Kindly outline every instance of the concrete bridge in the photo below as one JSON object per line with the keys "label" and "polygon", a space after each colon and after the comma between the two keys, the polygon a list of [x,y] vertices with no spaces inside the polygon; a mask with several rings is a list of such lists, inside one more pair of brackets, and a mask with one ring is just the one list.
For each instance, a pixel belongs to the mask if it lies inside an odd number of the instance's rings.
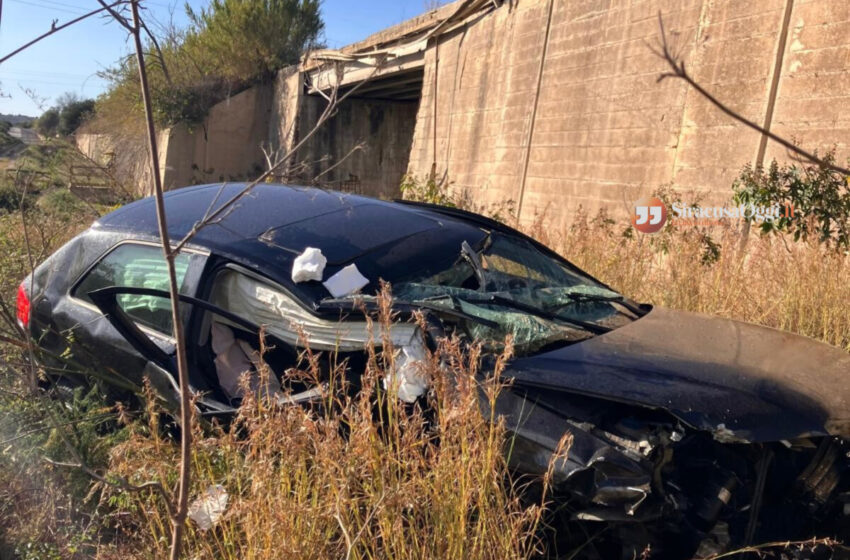
{"label": "concrete bridge", "polygon": [[836,149],[840,161],[850,155],[850,1],[845,0],[461,0],[388,29],[342,49],[312,53],[299,67],[283,70],[272,86],[246,91],[215,107],[205,123],[204,134],[178,129],[166,132],[165,182],[175,187],[199,181],[245,177],[265,165],[261,148],[284,150],[298,142],[319,116],[342,67],[341,92],[360,85],[325,128],[304,145],[287,172],[290,180],[309,181],[318,176],[323,184],[379,196],[397,196],[401,176],[432,177],[482,205],[510,206],[524,223],[546,215],[551,221],[571,215],[580,204],[592,212],[601,207],[624,213],[632,201],[662,185],[703,193],[714,200],[728,200],[731,184],[745,164],[789,159],[785,151],[720,113],[681,80],[657,81],[666,66],[648,47],[659,38],[658,13],[693,78],[742,115],[811,149]]}

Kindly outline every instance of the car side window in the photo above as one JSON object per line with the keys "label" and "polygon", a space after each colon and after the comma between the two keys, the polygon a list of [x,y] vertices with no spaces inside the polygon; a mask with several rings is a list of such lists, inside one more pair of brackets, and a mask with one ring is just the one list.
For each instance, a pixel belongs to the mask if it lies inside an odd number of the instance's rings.
{"label": "car side window", "polygon": [[[116,286],[156,289],[167,291],[169,286],[167,267],[161,248],[157,246],[125,243],[116,247],[96,264],[74,288],[71,295],[88,303],[92,303],[88,294],[99,289]],[[118,296],[118,304],[135,322],[169,336],[172,332],[172,323],[170,299],[146,295],[123,294]],[[181,253],[174,258],[178,285],[182,287],[189,266],[191,254]]]}

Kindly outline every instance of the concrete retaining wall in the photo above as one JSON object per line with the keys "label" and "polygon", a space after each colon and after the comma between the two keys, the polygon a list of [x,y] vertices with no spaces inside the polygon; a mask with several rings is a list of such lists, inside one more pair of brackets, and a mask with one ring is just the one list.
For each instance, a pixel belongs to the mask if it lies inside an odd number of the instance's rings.
{"label": "concrete retaining wall", "polygon": [[167,140],[162,146],[165,159],[163,170],[163,184],[166,189],[211,182],[244,180],[253,178],[265,169],[265,161],[262,149],[268,142],[273,90],[270,86],[258,86],[244,91],[212,107],[203,124],[190,126],[183,124],[170,128]]}
{"label": "concrete retaining wall", "polygon": [[[190,185],[211,182],[244,180],[254,178],[266,167],[262,147],[269,143],[273,95],[272,86],[258,86],[242,92],[214,106],[201,124],[191,125],[183,124],[159,131],[158,147],[160,159],[159,166],[164,188],[169,190]],[[109,162],[118,167],[117,176],[126,178],[126,182],[135,186],[138,193],[143,195],[152,194],[152,184],[147,157],[147,144],[144,137],[136,135],[126,137],[106,134],[81,133],[76,136],[76,144],[86,154],[105,165]]]}
{"label": "concrete retaining wall", "polygon": [[[731,184],[744,164],[758,160],[761,135],[731,121],[680,80],[656,81],[665,64],[647,48],[659,39],[658,12],[662,12],[668,34],[696,80],[745,116],[814,149],[837,147],[840,158],[850,154],[850,4],[846,0],[518,0],[441,39],[426,52],[425,80],[409,167],[411,173],[425,177],[435,162],[438,177],[446,176],[456,189],[467,190],[476,200],[500,203],[512,199],[525,223],[544,213],[552,217],[570,216],[580,204],[591,211],[603,206],[625,212],[633,200],[663,184],[706,192],[711,199],[728,199]],[[788,159],[784,151],[768,144],[765,158]]]}
{"label": "concrete retaining wall", "polygon": [[[479,204],[512,207],[526,224],[544,214],[556,222],[567,220],[580,205],[591,212],[603,207],[618,213],[630,212],[631,202],[664,184],[702,193],[709,201],[728,201],[732,182],[746,163],[789,158],[784,150],[764,141],[762,135],[728,118],[680,79],[657,80],[666,65],[648,47],[658,43],[660,11],[672,44],[698,82],[744,116],[814,150],[836,148],[840,161],[850,156],[850,1],[838,0],[514,0],[429,41],[424,52],[424,82],[419,103],[360,96],[346,101],[329,124],[301,149],[281,178],[306,183],[319,176],[325,186],[351,188],[373,196],[395,197],[405,170],[423,180],[432,173]],[[295,68],[283,69],[273,85],[249,89],[214,107],[203,124],[190,128],[182,126],[163,132],[161,169],[167,189],[202,182],[254,177],[265,165],[261,145],[284,153],[307,134],[326,105],[321,95],[307,95],[304,76]],[[400,40],[419,29],[417,21],[392,28]],[[92,149],[103,141],[81,137],[78,141]],[[432,16],[451,14],[456,9],[449,5]],[[147,193],[147,180],[142,171],[137,181]],[[393,41],[386,32],[374,41]],[[351,152],[362,141],[365,149]]]}
{"label": "concrete retaining wall", "polygon": [[[293,181],[303,183],[315,180],[327,187],[356,192],[372,196],[390,198],[398,196],[398,188],[407,169],[417,113],[417,103],[382,100],[352,99],[341,104],[335,116],[316,132],[297,153],[294,162],[303,166],[290,177]],[[299,119],[299,134],[304,135],[312,128],[327,104],[320,96],[305,96],[302,100]]]}

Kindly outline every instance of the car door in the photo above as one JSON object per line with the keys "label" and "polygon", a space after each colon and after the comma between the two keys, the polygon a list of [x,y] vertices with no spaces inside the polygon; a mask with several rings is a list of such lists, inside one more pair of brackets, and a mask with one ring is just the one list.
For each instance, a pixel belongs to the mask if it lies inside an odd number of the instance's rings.
{"label": "car door", "polygon": [[[140,298],[158,301],[156,305],[170,310],[171,298],[169,291],[159,289],[117,286],[98,289],[90,293],[91,299],[121,337],[131,346],[144,362],[142,369],[143,376],[147,377],[168,411],[175,412],[179,407],[179,387],[175,344],[164,347],[131,315],[125,302]],[[198,350],[194,345],[187,343],[190,389],[197,397],[198,408],[203,415],[231,414],[235,411],[233,407],[216,398],[202,372],[196,369],[192,354]],[[259,333],[260,327],[238,316],[198,298],[180,294],[179,299],[184,312],[188,314],[206,311],[219,316],[244,329]]]}
{"label": "car door", "polygon": [[[151,242],[125,240],[113,246],[80,276],[52,310],[56,330],[62,333],[65,346],[63,357],[73,366],[69,369],[103,380],[109,387],[129,391],[136,391],[141,387],[147,360],[115,328],[91,298],[89,294],[106,287],[118,287],[163,289],[168,287],[167,267],[160,245]],[[154,344],[167,353],[173,350],[173,343],[170,304],[147,296],[129,294],[118,299],[118,304],[138,328],[149,335]],[[194,295],[208,255],[200,251],[189,250],[180,252],[175,262],[181,293]],[[188,314],[183,315],[184,322],[188,320]]]}
{"label": "car door", "polygon": [[[198,327],[186,330],[188,373],[191,392],[195,395],[199,411],[202,415],[227,415],[234,412],[239,400],[233,400],[234,395],[228,395],[222,383],[222,371],[209,372],[202,365],[214,358],[215,344],[209,345],[206,333],[210,333],[213,323],[230,325],[259,339],[265,338],[272,353],[292,354],[293,361],[297,359],[297,355],[284,339],[269,333],[255,322],[242,316],[250,302],[242,301],[245,305],[230,310],[205,300],[181,294],[179,300],[184,312],[192,316],[191,326]],[[135,297],[156,298],[160,300],[159,306],[171,308],[171,297],[168,291],[148,288],[108,287],[90,293],[91,299],[117,332],[145,361],[143,371],[167,408],[175,412],[179,406],[179,389],[175,347],[163,348],[130,314],[123,302]],[[278,404],[311,406],[320,400],[327,387],[327,382],[297,388],[291,386],[284,390],[279,387],[269,394]],[[289,323],[281,317],[264,317],[272,323]],[[259,358],[265,361],[270,355],[263,355]]]}

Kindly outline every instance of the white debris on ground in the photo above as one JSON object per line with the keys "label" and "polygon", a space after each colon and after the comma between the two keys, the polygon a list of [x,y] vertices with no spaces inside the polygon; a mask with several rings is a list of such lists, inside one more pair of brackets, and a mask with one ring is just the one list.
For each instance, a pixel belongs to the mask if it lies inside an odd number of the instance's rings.
{"label": "white debris on ground", "polygon": [[397,387],[398,398],[407,403],[413,403],[428,390],[427,377],[425,370],[427,366],[427,351],[422,339],[422,333],[417,329],[413,334],[407,344],[402,345],[400,349],[396,351],[394,362],[394,368],[385,375],[383,383],[385,389]]}
{"label": "white debris on ground", "polygon": [[200,529],[205,531],[210,529],[218,523],[226,509],[229,496],[225,488],[221,485],[213,485],[208,487],[203,496],[197,499],[189,505],[188,512],[188,517],[197,524]]}
{"label": "white debris on ground", "polygon": [[334,298],[340,298],[358,291],[369,283],[368,279],[362,275],[355,264],[350,264],[339,271],[323,283]]}
{"label": "white debris on ground", "polygon": [[292,281],[296,283],[306,282],[311,280],[322,281],[325,267],[327,263],[327,259],[322,253],[321,249],[308,247],[294,260],[291,275]]}

